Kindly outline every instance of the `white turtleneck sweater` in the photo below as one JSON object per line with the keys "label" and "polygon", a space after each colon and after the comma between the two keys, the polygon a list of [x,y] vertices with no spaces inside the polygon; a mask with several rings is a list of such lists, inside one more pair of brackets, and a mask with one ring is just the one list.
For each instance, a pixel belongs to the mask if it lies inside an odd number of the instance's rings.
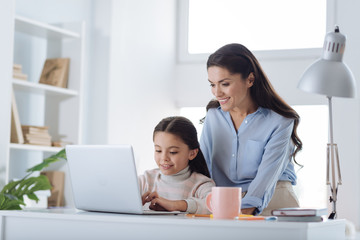
{"label": "white turtleneck sweater", "polygon": [[189,167],[188,167],[173,175],[163,175],[159,169],[147,170],[144,174],[139,176],[139,182],[142,195],[143,194],[148,191],[157,192],[159,196],[169,200],[185,200],[187,203],[187,212],[191,213],[202,214],[210,214],[210,213],[206,206],[206,197],[211,191],[215,184],[213,180],[209,178],[202,174],[194,172],[190,173]]}

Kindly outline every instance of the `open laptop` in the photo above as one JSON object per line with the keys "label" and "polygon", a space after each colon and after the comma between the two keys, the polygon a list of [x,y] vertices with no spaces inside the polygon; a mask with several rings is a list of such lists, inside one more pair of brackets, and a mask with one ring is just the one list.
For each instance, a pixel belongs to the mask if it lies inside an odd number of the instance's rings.
{"label": "open laptop", "polygon": [[132,147],[131,145],[66,145],[66,151],[67,159],[70,175],[70,179],[73,191],[74,200],[76,208],[87,211],[110,212],[118,213],[141,214],[178,214],[183,212],[176,211],[172,212],[162,211],[144,210],[142,204],[141,196]]}

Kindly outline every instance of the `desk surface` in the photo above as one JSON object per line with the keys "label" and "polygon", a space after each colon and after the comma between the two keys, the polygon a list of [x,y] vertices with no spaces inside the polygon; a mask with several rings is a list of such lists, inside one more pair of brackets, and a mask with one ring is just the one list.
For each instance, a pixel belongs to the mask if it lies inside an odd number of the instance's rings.
{"label": "desk surface", "polygon": [[0,211],[0,217],[1,230],[0,239],[4,240],[19,239],[125,239],[216,239],[263,239],[345,239],[345,220],[329,220],[325,222],[309,222],[311,223],[297,222],[256,221],[222,220],[214,220],[206,218],[190,218],[183,215],[168,216],[170,215],[151,216],[107,213],[85,212],[72,209],[46,209],[42,210],[8,211]]}

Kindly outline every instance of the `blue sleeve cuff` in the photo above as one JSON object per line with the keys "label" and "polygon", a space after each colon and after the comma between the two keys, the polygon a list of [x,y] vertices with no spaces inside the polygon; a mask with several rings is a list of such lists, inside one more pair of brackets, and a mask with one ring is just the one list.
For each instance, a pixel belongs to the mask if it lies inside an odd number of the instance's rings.
{"label": "blue sleeve cuff", "polygon": [[251,208],[255,207],[256,208],[255,213],[255,215],[257,215],[261,213],[263,209],[262,204],[263,206],[263,200],[260,198],[255,197],[246,195],[242,200],[241,208],[243,209],[247,208]]}

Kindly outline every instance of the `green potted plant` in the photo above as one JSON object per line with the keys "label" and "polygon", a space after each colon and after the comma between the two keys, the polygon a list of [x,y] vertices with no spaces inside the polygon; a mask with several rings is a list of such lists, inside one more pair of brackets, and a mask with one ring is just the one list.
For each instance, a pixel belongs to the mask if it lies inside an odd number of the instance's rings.
{"label": "green potted plant", "polygon": [[26,206],[24,202],[24,195],[27,195],[28,198],[37,202],[40,201],[36,194],[37,191],[43,190],[47,190],[51,189],[51,185],[47,177],[43,175],[40,175],[36,177],[30,177],[34,172],[38,172],[47,167],[52,163],[64,159],[66,160],[66,156],[65,149],[63,149],[55,154],[49,157],[44,159],[43,162],[31,168],[27,169],[27,175],[21,179],[15,181],[11,181],[6,185],[3,188],[0,193],[0,210],[20,210],[22,209],[21,205]]}

